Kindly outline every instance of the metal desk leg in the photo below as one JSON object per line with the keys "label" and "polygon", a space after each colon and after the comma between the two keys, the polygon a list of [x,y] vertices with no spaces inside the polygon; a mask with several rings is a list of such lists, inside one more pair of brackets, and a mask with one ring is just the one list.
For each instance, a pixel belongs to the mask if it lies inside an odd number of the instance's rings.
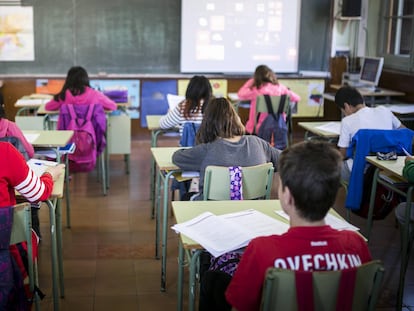
{"label": "metal desk leg", "polygon": [[195,250],[191,257],[190,265],[189,284],[189,311],[194,311],[195,309],[195,299],[197,286],[196,285],[196,275],[197,267],[199,264],[199,257],[203,250]]}
{"label": "metal desk leg", "polygon": [[49,200],[47,200],[46,203],[49,209],[50,225],[51,247],[52,270],[52,280],[53,302],[54,309],[55,311],[59,310],[59,299],[58,286],[59,288],[58,281],[58,266],[56,232],[56,224],[55,205]]}
{"label": "metal desk leg", "polygon": [[71,213],[70,208],[70,197],[69,184],[70,180],[69,163],[68,154],[66,154],[64,155],[65,159],[65,190],[66,210],[66,216],[67,228],[70,228],[71,226],[71,221],[70,217]]}
{"label": "metal desk leg", "polygon": [[61,203],[61,199],[57,199],[56,204],[55,216],[56,218],[56,235],[57,253],[58,267],[59,271],[60,297],[63,298],[64,296],[64,285],[63,264],[63,255],[62,250],[63,252],[62,241],[62,220]]}
{"label": "metal desk leg", "polygon": [[156,259],[159,259],[159,250],[160,230],[160,200],[161,182],[162,172],[159,172],[156,176],[156,184],[154,202],[155,218],[156,224],[155,233],[155,255]]}
{"label": "metal desk leg", "polygon": [[184,271],[184,267],[186,263],[184,259],[184,249],[181,240],[179,241],[178,258],[178,265],[177,294],[177,311],[182,311],[183,307],[183,283],[184,279],[183,277]]}
{"label": "metal desk leg", "polygon": [[164,182],[163,193],[164,197],[163,204],[163,218],[162,231],[163,229],[162,236],[162,258],[161,281],[161,291],[165,291],[166,289],[166,268],[167,248],[167,244],[168,222],[168,213],[169,190],[168,188],[169,184],[169,180],[171,176],[175,171],[173,170],[167,173],[164,178]]}
{"label": "metal desk leg", "polygon": [[410,233],[409,229],[410,225],[411,213],[412,191],[414,187],[410,186],[407,191],[407,195],[405,215],[405,220],[404,224],[401,229],[402,230],[402,237],[401,260],[400,271],[399,284],[397,298],[397,310],[401,310],[402,308],[405,280],[405,276],[410,254]]}
{"label": "metal desk leg", "polygon": [[375,200],[377,185],[379,174],[379,168],[376,168],[373,178],[371,193],[368,215],[367,220],[367,230],[366,237],[369,244],[369,240],[372,227],[373,219],[373,212],[374,208]]}

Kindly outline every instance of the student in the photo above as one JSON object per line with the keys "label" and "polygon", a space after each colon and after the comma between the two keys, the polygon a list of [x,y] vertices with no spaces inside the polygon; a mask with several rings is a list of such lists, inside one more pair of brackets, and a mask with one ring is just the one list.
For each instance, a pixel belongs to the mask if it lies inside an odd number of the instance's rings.
{"label": "student", "polygon": [[29,143],[18,126],[13,122],[7,119],[5,113],[4,106],[0,104],[0,138],[4,137],[8,137],[12,136],[18,138],[23,145],[29,158],[32,158],[34,155],[34,150],[33,146]]}
{"label": "student", "polygon": [[[346,159],[346,152],[351,143],[353,137],[358,130],[363,129],[374,129],[389,130],[405,127],[397,117],[388,109],[382,106],[378,106],[374,108],[366,106],[363,98],[357,89],[349,86],[344,86],[338,90],[335,96],[335,103],[340,109],[344,116],[341,122],[341,127],[339,139],[337,144],[344,159]],[[349,179],[353,161],[352,159],[347,159],[344,163],[342,174],[342,179],[347,182]]]}
{"label": "student", "polygon": [[192,77],[188,85],[185,96],[185,100],[178,104],[174,109],[169,111],[166,115],[161,118],[159,124],[161,129],[166,129],[175,127],[179,127],[181,132],[184,123],[189,122],[193,122],[197,124],[201,123],[206,104],[208,103],[212,95],[212,90],[210,82],[205,76],[196,76]]}
{"label": "student", "polygon": [[310,141],[296,144],[283,151],[278,161],[278,170],[280,177],[278,192],[281,207],[289,215],[290,223],[290,228],[285,234],[256,238],[250,242],[243,255],[231,282],[226,291],[226,299],[237,311],[250,310],[259,310],[262,296],[262,287],[266,271],[270,267],[278,267],[302,271],[325,270],[338,270],[345,267],[354,267],[371,260],[371,256],[367,245],[363,238],[355,232],[344,230],[336,230],[327,225],[324,219],[335,200],[340,183],[340,175],[342,163],[340,153],[325,142],[316,142]]}
{"label": "student", "polygon": [[226,166],[252,166],[270,162],[276,167],[279,155],[281,151],[272,147],[269,143],[256,136],[249,135],[245,135],[245,129],[231,103],[226,98],[215,98],[210,102],[206,108],[203,120],[197,135],[197,141],[199,144],[192,148],[178,150],[173,155],[173,162],[183,170],[192,171],[200,171],[200,180],[199,187],[201,192],[192,199],[202,200],[202,192],[204,181],[205,168],[209,165]]}
{"label": "student", "polygon": [[85,69],[79,66],[76,66],[69,69],[65,82],[60,92],[54,96],[52,100],[45,105],[45,110],[59,110],[63,103],[79,105],[98,104],[102,105],[105,110],[116,110],[117,106],[115,102],[110,99],[102,93],[90,87],[89,78]]}
{"label": "student", "polygon": [[259,65],[255,70],[254,76],[247,81],[238,91],[238,96],[240,100],[250,100],[250,106],[249,117],[246,126],[246,131],[252,134],[257,133],[261,124],[268,114],[262,113],[258,119],[256,129],[254,129],[254,126],[256,118],[256,100],[257,96],[262,95],[278,96],[285,95],[289,95],[291,103],[300,101],[300,97],[285,86],[279,83],[276,75],[270,68],[265,65]]}
{"label": "student", "polygon": [[[405,164],[403,170],[403,177],[407,179],[409,183],[414,183],[414,157],[410,156],[407,156],[405,160]],[[395,214],[398,221],[402,224],[406,223],[405,222],[406,202],[403,202],[398,205],[395,210]],[[411,204],[411,208],[410,221],[414,223],[414,208],[413,204]]]}

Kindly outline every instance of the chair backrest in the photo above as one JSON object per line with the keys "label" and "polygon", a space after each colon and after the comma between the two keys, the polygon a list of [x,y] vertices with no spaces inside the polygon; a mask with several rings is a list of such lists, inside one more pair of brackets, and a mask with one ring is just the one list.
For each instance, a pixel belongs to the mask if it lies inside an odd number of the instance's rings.
{"label": "chair backrest", "polygon": [[45,128],[45,120],[44,116],[15,116],[15,122],[20,129],[23,130],[44,130]]}
{"label": "chair backrest", "polygon": [[364,172],[366,163],[365,157],[371,153],[395,151],[400,154],[403,154],[401,146],[403,147],[409,152],[411,152],[414,135],[414,131],[406,128],[389,130],[361,129],[353,136],[351,144],[347,151],[347,155],[354,158],[349,182],[347,196],[345,206],[350,209],[355,210],[361,209],[360,208],[362,197]]}
{"label": "chair backrest", "polygon": [[199,123],[189,122],[185,122],[183,126],[183,128],[180,141],[180,146],[183,147],[191,147],[195,146],[196,136],[201,124]]}
{"label": "chair backrest", "polygon": [[[378,299],[384,272],[383,264],[378,260],[374,260],[358,267],[344,270],[332,271],[297,272],[298,271],[276,268],[269,268],[267,271],[263,290],[261,311],[279,310],[304,310],[308,311],[317,310],[374,310]],[[299,272],[301,274],[300,279],[298,276]]]}
{"label": "chair backrest", "polygon": [[[270,195],[273,179],[273,173],[274,171],[273,164],[269,162],[269,163],[246,167],[242,167],[242,176],[243,198],[246,200],[261,198],[270,199]],[[204,200],[230,200],[230,176],[228,167],[220,166],[207,166],[205,171],[203,191]]]}

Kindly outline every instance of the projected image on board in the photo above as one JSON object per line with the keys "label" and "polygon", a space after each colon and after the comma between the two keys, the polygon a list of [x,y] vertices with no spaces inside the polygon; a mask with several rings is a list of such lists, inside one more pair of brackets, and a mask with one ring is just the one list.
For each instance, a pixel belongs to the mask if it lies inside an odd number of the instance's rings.
{"label": "projected image on board", "polygon": [[258,64],[265,64],[278,72],[296,72],[298,61],[298,38],[300,14],[300,0],[266,0],[262,1],[218,0],[182,0],[181,35],[181,72],[244,73],[251,73]]}

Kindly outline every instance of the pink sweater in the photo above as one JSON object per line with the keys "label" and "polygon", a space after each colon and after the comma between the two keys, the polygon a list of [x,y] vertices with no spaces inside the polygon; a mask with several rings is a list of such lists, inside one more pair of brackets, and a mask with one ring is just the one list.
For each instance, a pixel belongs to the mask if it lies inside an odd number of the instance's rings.
{"label": "pink sweater", "polygon": [[80,105],[87,105],[92,103],[97,104],[101,104],[105,110],[116,110],[117,108],[116,103],[100,92],[88,87],[87,87],[84,93],[80,95],[74,96],[72,94],[68,89],[65,94],[66,96],[64,101],[57,101],[53,100],[53,99],[46,104],[45,107],[46,110],[59,110],[62,104],[64,103]]}
{"label": "pink sweater", "polygon": [[0,137],[13,136],[19,139],[22,143],[29,157],[32,158],[34,155],[34,149],[32,145],[28,142],[20,129],[15,123],[7,119],[2,118],[1,120],[0,118]]}
{"label": "pink sweater", "polygon": [[[272,96],[289,95],[291,102],[297,102],[301,99],[298,95],[291,91],[285,86],[281,84],[276,84],[268,83],[264,84],[261,88],[251,87],[255,79],[251,78],[240,88],[238,92],[238,96],[240,100],[250,100],[250,107],[249,116],[248,120],[246,124],[246,131],[249,133],[253,133],[255,120],[256,116],[256,96],[261,95],[267,94]],[[259,118],[257,127],[256,132],[265,118],[267,114],[263,113]]]}

